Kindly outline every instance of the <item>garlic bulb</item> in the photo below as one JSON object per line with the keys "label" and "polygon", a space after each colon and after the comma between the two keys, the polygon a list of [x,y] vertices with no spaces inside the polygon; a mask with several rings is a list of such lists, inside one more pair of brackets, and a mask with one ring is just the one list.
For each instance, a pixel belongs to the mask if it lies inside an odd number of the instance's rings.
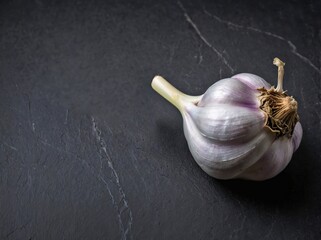
{"label": "garlic bulb", "polygon": [[181,112],[183,118],[184,132],[189,148],[197,164],[210,176],[220,179],[231,179],[238,178],[261,181],[274,177],[284,169],[290,161],[293,153],[299,146],[302,136],[302,129],[297,112],[297,102],[283,90],[284,63],[276,57],[272,63],[278,67],[278,84],[276,89],[260,77],[253,74],[245,73],[238,74],[230,78],[223,79],[213,84],[202,96],[189,96],[176,89],[163,78],[157,75],[153,80],[151,85],[156,91],[170,102]]}

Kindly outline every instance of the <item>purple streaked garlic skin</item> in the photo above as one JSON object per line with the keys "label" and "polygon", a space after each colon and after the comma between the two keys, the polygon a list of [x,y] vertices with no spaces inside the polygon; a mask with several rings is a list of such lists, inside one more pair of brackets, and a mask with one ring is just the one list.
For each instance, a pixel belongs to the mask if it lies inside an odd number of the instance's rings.
{"label": "purple streaked garlic skin", "polygon": [[214,84],[201,96],[189,96],[180,92],[159,75],[152,80],[152,87],[161,95],[173,104],[182,113],[184,132],[191,154],[199,166],[209,175],[218,179],[233,179],[237,178],[260,181],[272,178],[281,172],[288,164],[301,142],[303,130],[297,115],[297,102],[283,91],[284,62],[276,58],[273,63],[278,66],[278,85],[276,89],[260,77],[253,74],[243,73],[219,81]]}

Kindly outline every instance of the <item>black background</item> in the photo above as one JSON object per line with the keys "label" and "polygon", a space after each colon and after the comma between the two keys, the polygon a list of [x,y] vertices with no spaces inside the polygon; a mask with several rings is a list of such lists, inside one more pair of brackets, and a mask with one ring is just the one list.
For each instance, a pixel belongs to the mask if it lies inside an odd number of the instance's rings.
{"label": "black background", "polygon": [[[320,1],[185,1],[180,2],[172,1],[15,1],[0,2],[0,239],[321,239],[321,208],[320,115],[321,95],[320,91],[321,33]],[[154,75],[160,74],[184,92],[191,94],[201,94],[216,81],[240,72],[255,73],[275,85],[278,71],[271,61],[276,55],[285,61],[285,89],[299,101],[299,112],[304,131],[302,143],[286,170],[275,178],[265,182],[231,181],[220,181],[207,176],[196,164],[190,154],[183,134],[181,117],[178,111],[151,89],[150,83]]]}

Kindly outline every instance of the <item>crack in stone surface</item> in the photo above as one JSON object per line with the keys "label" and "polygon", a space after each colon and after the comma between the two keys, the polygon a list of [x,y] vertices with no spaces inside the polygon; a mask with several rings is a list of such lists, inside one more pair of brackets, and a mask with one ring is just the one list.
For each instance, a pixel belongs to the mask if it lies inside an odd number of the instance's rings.
{"label": "crack in stone surface", "polygon": [[234,74],[235,70],[229,63],[227,60],[220,51],[217,50],[204,36],[201,32],[198,27],[193,21],[188,14],[183,4],[179,1],[177,3],[179,7],[182,11],[187,22],[191,25],[198,36],[211,50],[217,54],[217,55],[227,67],[228,67],[232,74]]}
{"label": "crack in stone surface", "polygon": [[17,151],[19,150],[15,147],[7,143],[2,141],[1,143],[5,146],[6,146],[15,151]]}
{"label": "crack in stone surface", "polygon": [[29,95],[27,95],[28,101],[28,116],[29,124],[33,132],[35,132],[36,128],[35,129],[35,124],[32,119],[31,103],[31,101]]}
{"label": "crack in stone surface", "polygon": [[199,52],[198,57],[198,65],[200,65],[201,64],[203,60],[203,56],[201,50],[202,44],[200,44],[198,48],[198,54]]}
{"label": "crack in stone surface", "polygon": [[[83,165],[90,170],[91,174],[97,178],[105,187],[111,199],[112,205],[116,209],[117,213],[117,218],[119,226],[121,233],[121,239],[125,240],[128,239],[133,239],[131,228],[132,230],[133,219],[132,212],[129,207],[127,199],[123,189],[120,183],[119,177],[114,167],[110,156],[107,150],[107,145],[105,141],[101,135],[101,131],[98,127],[95,119],[91,116],[92,128],[92,133],[99,147],[100,166],[98,172],[92,167],[91,167],[87,161],[79,156],[75,153],[66,150],[58,147],[48,142],[44,139],[38,137],[37,141],[44,146],[54,150],[55,151],[74,157],[82,162]],[[110,170],[112,175],[112,179],[107,181],[102,174],[103,164],[103,159],[107,159],[107,164]],[[14,150],[18,150],[12,146],[6,143],[0,142],[1,143]],[[117,190],[113,190],[109,182],[110,181],[116,185]],[[81,124],[77,127],[79,132],[78,134],[80,140]],[[111,132],[111,131],[108,127],[108,131]],[[118,202],[117,199],[121,199]]]}
{"label": "crack in stone surface", "polygon": [[30,221],[26,223],[18,227],[17,227],[11,231],[6,235],[6,238],[8,238],[17,231],[19,231],[25,228],[26,228],[26,227],[30,222]]}
{"label": "crack in stone surface", "polygon": [[[129,206],[123,189],[121,186],[119,177],[117,172],[114,167],[110,156],[107,150],[107,145],[105,141],[101,135],[101,131],[98,127],[97,123],[94,117],[91,117],[92,125],[92,131],[100,148],[100,155],[103,160],[104,157],[107,161],[108,166],[112,173],[115,182],[118,189],[118,191],[112,191],[109,185],[108,181],[105,180],[103,176],[101,176],[101,171],[100,169],[98,178],[103,182],[111,198],[113,205],[117,212],[117,216],[122,236],[122,239],[132,239],[131,233],[131,229],[133,221],[132,211]],[[127,223],[122,218],[122,214],[127,214]],[[116,203],[115,197],[116,193],[121,201]]]}
{"label": "crack in stone surface", "polygon": [[203,12],[214,19],[219,22],[227,25],[233,28],[240,29],[244,29],[248,30],[262,34],[275,38],[284,42],[290,47],[292,53],[303,61],[316,71],[320,76],[321,74],[321,69],[320,69],[315,65],[311,62],[311,60],[301,54],[297,51],[297,47],[293,44],[293,42],[277,34],[267,31],[266,31],[256,28],[253,27],[240,25],[229,21],[224,20],[217,16],[209,12],[203,8]]}
{"label": "crack in stone surface", "polygon": [[64,124],[67,125],[68,123],[69,109],[66,110],[66,111]]}

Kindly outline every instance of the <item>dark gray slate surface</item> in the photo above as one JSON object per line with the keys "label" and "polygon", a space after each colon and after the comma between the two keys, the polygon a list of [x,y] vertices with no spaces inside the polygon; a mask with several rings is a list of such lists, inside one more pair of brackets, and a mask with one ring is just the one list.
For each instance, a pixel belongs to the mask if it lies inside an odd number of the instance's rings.
{"label": "dark gray slate surface", "polygon": [[[321,159],[320,151],[321,121],[320,114],[321,96],[320,92],[321,32],[320,1],[237,2],[227,1],[147,1],[139,3],[135,1],[38,1],[1,1],[0,6],[0,239],[321,239]],[[183,135],[181,118],[178,112],[149,87],[154,74],[161,74],[183,91],[190,94],[201,94],[213,83],[234,73],[247,72],[258,74],[271,83],[276,83],[276,68],[270,63],[276,55],[286,62],[285,87],[300,103],[299,111],[304,131],[302,144],[285,171],[274,179],[260,183],[243,181],[219,181],[211,178],[201,171],[190,155]]]}

